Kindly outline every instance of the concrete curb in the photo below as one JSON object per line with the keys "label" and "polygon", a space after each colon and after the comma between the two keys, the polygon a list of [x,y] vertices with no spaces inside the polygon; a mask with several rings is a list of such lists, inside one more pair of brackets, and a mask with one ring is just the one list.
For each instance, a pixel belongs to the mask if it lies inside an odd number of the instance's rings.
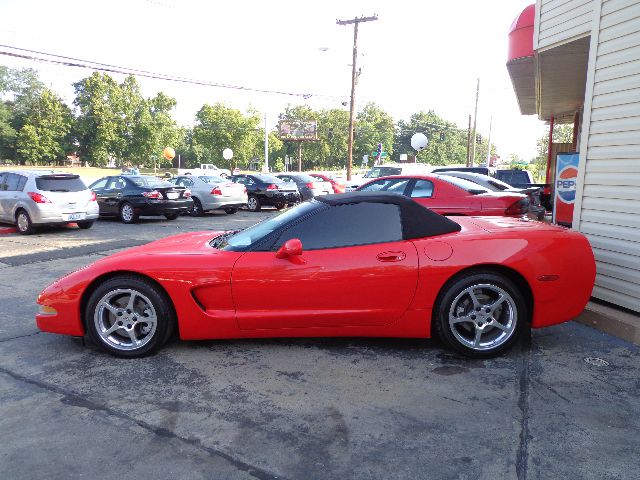
{"label": "concrete curb", "polygon": [[593,302],[589,302],[582,313],[574,320],[578,322],[590,326],[627,341],[640,345],[640,315],[602,304]]}

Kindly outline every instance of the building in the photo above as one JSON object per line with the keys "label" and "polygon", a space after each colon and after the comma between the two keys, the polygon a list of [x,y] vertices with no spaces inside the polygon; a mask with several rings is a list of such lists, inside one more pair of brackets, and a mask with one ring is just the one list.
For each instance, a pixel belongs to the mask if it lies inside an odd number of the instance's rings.
{"label": "building", "polygon": [[[592,297],[635,312],[640,312],[640,0],[538,0],[520,14],[513,23],[509,35],[509,56],[507,66],[522,114],[535,115],[549,123],[552,130],[554,123],[574,123],[574,143],[564,145],[564,149],[580,152],[572,226],[589,237],[597,262],[597,278]],[[550,167],[558,146],[550,145]],[[640,330],[640,317],[633,315],[636,326]],[[548,174],[553,185],[551,170]]]}

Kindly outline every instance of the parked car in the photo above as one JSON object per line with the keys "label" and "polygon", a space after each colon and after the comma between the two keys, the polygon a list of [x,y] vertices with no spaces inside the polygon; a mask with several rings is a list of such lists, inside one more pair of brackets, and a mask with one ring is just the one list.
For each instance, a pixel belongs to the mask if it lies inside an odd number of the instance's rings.
{"label": "parked car", "polygon": [[434,168],[431,173],[437,174],[445,172],[453,172],[451,171],[460,172],[478,173],[480,174],[490,176],[495,176],[496,169],[493,167],[480,166],[470,167],[454,167],[447,166],[443,167]]}
{"label": "parked car", "polygon": [[193,206],[190,212],[191,216],[202,216],[205,212],[213,210],[223,210],[228,214],[235,214],[239,208],[246,205],[248,197],[246,189],[244,185],[230,182],[228,179],[216,176],[202,176],[186,175],[173,178],[167,181],[173,184],[190,190],[193,202]]}
{"label": "parked car", "polygon": [[248,195],[247,206],[250,211],[259,211],[264,206],[274,206],[278,209],[281,209],[288,205],[292,205],[301,201],[301,197],[295,182],[286,182],[272,175],[266,174],[239,174],[230,177],[231,181],[245,185]]}
{"label": "parked car", "polygon": [[16,170],[0,172],[0,222],[15,224],[19,234],[31,234],[35,232],[36,227],[44,225],[62,225],[73,222],[83,229],[89,229],[98,217],[99,209],[95,194],[85,185],[78,175],[43,171]]}
{"label": "parked car", "polygon": [[430,165],[419,163],[390,163],[372,167],[363,177],[354,177],[351,181],[346,183],[346,192],[357,190],[355,189],[372,179],[388,176],[397,175],[416,175],[427,174],[431,172],[432,168]]}
{"label": "parked car", "polygon": [[199,168],[187,169],[182,168],[178,169],[178,175],[198,175],[226,177],[230,176],[231,173],[228,169],[220,168],[213,164],[200,164]]}
{"label": "parked car", "polygon": [[104,177],[91,184],[90,188],[94,191],[100,206],[100,216],[118,216],[122,222],[128,224],[137,222],[140,216],[164,216],[170,220],[174,220],[181,214],[190,211],[193,206],[190,191],[183,187],[179,187],[153,176],[137,175],[121,175]]}
{"label": "parked car", "polygon": [[281,173],[274,176],[285,182],[291,182],[295,183],[301,196],[303,201],[313,199],[315,196],[329,194],[332,190],[329,185],[326,185],[324,181],[305,173]]}
{"label": "parked car", "polygon": [[425,338],[436,335],[455,350],[472,357],[486,358],[506,352],[530,328],[544,327],[571,320],[582,311],[590,297],[595,277],[595,261],[589,242],[581,233],[549,224],[506,218],[445,218],[401,195],[376,191],[320,196],[242,231],[183,233],[109,256],[54,282],[38,296],[37,324],[42,331],[78,336],[87,335],[104,350],[120,357],[140,357],[159,349],[177,328],[181,339],[373,336]]}
{"label": "parked car", "polygon": [[524,216],[529,210],[529,200],[527,196],[520,193],[504,192],[493,192],[470,181],[450,176],[428,175],[419,176],[398,176],[384,177],[374,180],[359,187],[358,191],[388,191],[402,194],[442,215],[473,215]]}
{"label": "parked car", "polygon": [[537,187],[527,188],[516,188],[496,178],[477,173],[461,171],[447,171],[439,174],[443,176],[450,176],[464,179],[477,184],[491,191],[496,191],[520,193],[527,195],[530,203],[529,210],[527,215],[531,218],[538,220],[544,220],[546,211],[540,202],[540,197],[541,189]]}
{"label": "parked car", "polygon": [[345,184],[330,175],[321,173],[310,173],[311,176],[322,180],[330,185],[334,193],[338,194],[339,193],[343,193],[347,190],[345,190]]}

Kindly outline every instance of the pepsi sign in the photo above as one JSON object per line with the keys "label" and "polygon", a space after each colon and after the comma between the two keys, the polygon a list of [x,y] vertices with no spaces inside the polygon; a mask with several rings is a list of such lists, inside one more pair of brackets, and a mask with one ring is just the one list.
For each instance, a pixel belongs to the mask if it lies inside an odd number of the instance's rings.
{"label": "pepsi sign", "polygon": [[557,155],[555,180],[554,187],[554,204],[553,219],[554,223],[558,223],[568,225],[572,224],[573,215],[573,211],[576,195],[578,171],[579,157],[579,153],[561,153]]}

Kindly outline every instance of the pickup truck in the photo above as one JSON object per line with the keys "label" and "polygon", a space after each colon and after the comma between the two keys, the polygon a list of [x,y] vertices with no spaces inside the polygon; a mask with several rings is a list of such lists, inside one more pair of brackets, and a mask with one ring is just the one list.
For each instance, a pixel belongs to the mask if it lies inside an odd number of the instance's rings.
{"label": "pickup truck", "polygon": [[227,169],[223,169],[216,166],[212,164],[200,164],[200,168],[188,169],[178,169],[178,175],[196,175],[203,176],[209,175],[223,177],[231,176],[231,172]]}
{"label": "pickup truck", "polygon": [[550,184],[544,184],[534,183],[531,172],[527,170],[515,169],[497,169],[495,173],[494,177],[516,188],[521,188],[525,189],[534,188],[538,188],[541,190],[540,197],[540,203],[549,211],[553,210],[552,209]]}

